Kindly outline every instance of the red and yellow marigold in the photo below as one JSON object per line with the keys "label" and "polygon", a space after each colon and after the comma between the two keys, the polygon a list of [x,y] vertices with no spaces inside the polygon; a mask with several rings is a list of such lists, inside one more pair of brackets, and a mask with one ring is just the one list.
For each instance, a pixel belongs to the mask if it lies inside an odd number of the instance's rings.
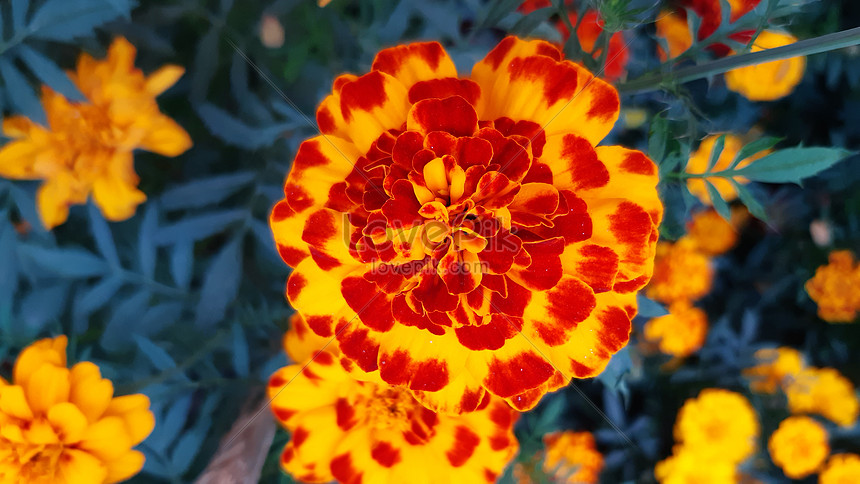
{"label": "red and yellow marigold", "polygon": [[[805,72],[806,58],[801,56],[746,66],[726,72],[725,77],[727,88],[740,94],[753,101],[772,101],[789,95],[801,81]],[[760,33],[750,51],[757,52],[787,45],[797,42],[797,38],[787,33],[765,30]]]}
{"label": "red and yellow marigold", "polygon": [[618,91],[563,56],[551,43],[507,37],[462,79],[442,46],[434,42],[405,45],[380,51],[369,74],[340,76],[316,113],[322,135],[302,143],[285,184],[285,198],[276,205],[269,220],[281,255],[295,269],[287,284],[287,297],[317,335],[336,339],[345,366],[356,378],[382,381],[408,390],[428,408],[452,414],[477,410],[488,393],[504,398],[520,411],[533,407],[544,393],[562,387],[572,377],[591,377],[601,372],[613,354],[627,344],[637,291],[650,280],[662,207],[656,192],[657,168],[643,153],[616,146],[594,147],[611,129],[619,114]]}
{"label": "red and yellow marigold", "polygon": [[749,401],[741,394],[721,389],[712,388],[703,390],[697,398],[687,400],[679,412],[674,430],[675,440],[686,449],[694,450],[702,459],[715,461],[719,460],[737,464],[745,460],[755,452],[759,429],[758,416]]}
{"label": "red and yellow marigold", "polygon": [[595,484],[599,482],[599,475],[604,465],[603,456],[597,449],[594,437],[590,432],[581,432],[566,431],[547,434],[543,437],[545,449],[545,456],[543,464],[544,472],[556,483],[581,484]]}
{"label": "red and yellow marigold", "polygon": [[658,244],[654,269],[652,279],[646,290],[647,296],[657,301],[668,303],[679,301],[694,301],[704,296],[710,291],[713,280],[713,268],[709,257],[700,252],[695,242],[685,237],[674,243],[662,242]]}
{"label": "red and yellow marigold", "polygon": [[155,97],[179,80],[185,69],[174,65],[168,65],[145,77],[142,71],[134,66],[135,48],[123,38],[117,38],[111,45],[106,59],[99,61],[84,53],[79,57],[76,70],[68,74],[86,98],[86,102],[72,102],[47,87],[42,88],[42,104],[47,116],[48,126],[42,126],[23,116],[7,117],[3,123],[3,135],[13,139],[0,149],[0,176],[16,179],[44,179],[37,195],[37,205],[42,222],[49,228],[63,223],[68,218],[69,205],[85,203],[90,194],[107,219],[115,221],[128,219],[147,196],[137,189],[138,177],[134,170],[133,150],[142,149],[168,156],[176,156],[191,147],[190,137],[178,124],[160,112]]}
{"label": "red and yellow marigold", "polygon": [[[296,317],[286,339],[289,356],[300,363],[280,369],[270,379],[268,390],[272,411],[279,422],[291,432],[292,437],[281,455],[281,467],[303,482],[326,482],[334,480],[345,483],[431,483],[494,482],[517,452],[518,444],[511,429],[519,415],[499,398],[486,394],[474,412],[457,416],[438,414],[420,404],[407,389],[388,385],[381,381],[358,381],[351,377],[340,364],[335,350],[323,348],[327,341],[314,339],[301,318]],[[288,343],[295,339],[304,341],[300,355],[293,351],[297,347]],[[312,360],[296,360],[301,354],[314,356]]]}
{"label": "red and yellow marigold", "polygon": [[744,370],[743,374],[750,379],[750,389],[755,392],[774,394],[778,389],[787,387],[794,380],[804,367],[803,357],[799,351],[788,347],[768,348],[756,351],[755,358],[761,363],[753,367]]}
{"label": "red and yellow marigold", "polygon": [[860,455],[847,453],[833,455],[828,461],[823,471],[819,474],[818,484],[853,484],[857,482],[857,476],[860,476]]}
{"label": "red and yellow marigold", "polygon": [[808,294],[818,305],[818,314],[820,318],[832,323],[845,323],[854,321],[860,308],[860,265],[855,260],[853,253],[847,250],[840,250],[829,253],[829,263],[818,268],[813,278],[806,282],[805,287]]}
{"label": "red and yellow marigold", "polygon": [[671,304],[669,308],[669,314],[651,319],[645,324],[643,336],[646,340],[656,344],[662,353],[680,357],[685,357],[699,350],[704,343],[708,330],[708,321],[706,313],[702,310],[694,306],[688,300],[679,300]]}
{"label": "red and yellow marigold", "polygon": [[155,421],[146,396],[139,394],[115,397],[112,382],[102,378],[98,367],[91,362],[81,362],[67,369],[66,352],[67,339],[64,335],[56,338],[40,340],[22,351],[15,362],[11,383],[0,378],[0,482],[14,484],[91,484],[112,483],[125,480],[139,472],[144,464],[144,454],[131,448],[144,440],[153,429]]}
{"label": "red and yellow marigold", "polygon": [[785,475],[792,479],[801,479],[817,472],[828,456],[830,451],[827,432],[823,426],[812,418],[801,416],[795,416],[783,420],[776,431],[769,437],[768,448],[773,462],[782,469]]}

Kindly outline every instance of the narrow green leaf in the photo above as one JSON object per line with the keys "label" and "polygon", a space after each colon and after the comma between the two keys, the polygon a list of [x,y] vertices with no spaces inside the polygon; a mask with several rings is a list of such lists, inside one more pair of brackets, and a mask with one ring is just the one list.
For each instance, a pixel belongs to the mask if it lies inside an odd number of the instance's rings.
{"label": "narrow green leaf", "polygon": [[798,183],[803,179],[815,175],[854,153],[840,148],[810,147],[795,147],[777,151],[768,155],[741,169],[736,171],[736,175],[745,177],[754,181],[773,183]]}
{"label": "narrow green leaf", "polygon": [[666,135],[668,131],[668,122],[661,112],[655,116],[651,122],[648,143],[648,155],[653,161],[659,165],[664,159],[666,152]]}
{"label": "narrow green leaf", "polygon": [[715,142],[713,149],[711,153],[708,165],[705,173],[710,173],[718,161],[723,151],[725,143],[726,134],[724,133],[719,136]]}
{"label": "narrow green leaf", "polygon": [[730,179],[737,191],[739,199],[747,208],[752,215],[760,220],[767,222],[767,216],[766,211],[762,204],[759,202],[748,188],[734,179]]}
{"label": "narrow green leaf", "polygon": [[714,208],[726,221],[731,221],[731,212],[728,205],[714,185],[709,180],[705,179],[706,186]]}
{"label": "narrow green leaf", "polygon": [[763,137],[747,144],[740,149],[728,169],[734,169],[744,160],[758,153],[772,148],[784,138],[770,137]]}

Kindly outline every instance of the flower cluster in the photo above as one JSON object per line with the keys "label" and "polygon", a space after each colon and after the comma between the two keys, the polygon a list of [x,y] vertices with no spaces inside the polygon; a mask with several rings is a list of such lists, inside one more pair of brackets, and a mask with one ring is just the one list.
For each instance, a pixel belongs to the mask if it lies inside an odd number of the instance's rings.
{"label": "flower cluster", "polygon": [[772,433],[768,441],[768,448],[773,462],[782,469],[786,476],[793,479],[801,479],[818,471],[828,456],[830,451],[827,432],[823,425],[811,418],[804,416],[797,416],[787,418],[781,422],[777,430]]}
{"label": "flower cluster", "polygon": [[[693,482],[735,482],[736,467],[754,453],[759,432],[758,416],[746,398],[740,394],[722,389],[705,389],[696,398],[687,400],[679,412],[674,430],[677,443],[672,456],[661,462],[655,467],[655,476],[661,484]],[[702,462],[707,462],[708,466],[702,466]]]}
{"label": "flower cluster", "polygon": [[829,253],[829,263],[818,268],[813,278],[807,281],[805,287],[808,294],[818,305],[818,314],[821,319],[833,323],[849,323],[855,320],[860,309],[860,266],[855,259],[853,253],[847,250],[840,250]]}
{"label": "flower cluster", "polygon": [[140,471],[144,462],[143,453],[132,449],[149,435],[155,424],[148,397],[140,394],[115,397],[112,382],[102,378],[98,366],[89,362],[81,362],[68,369],[66,353],[67,340],[65,336],[35,342],[20,353],[16,361],[11,382],[0,380],[0,482],[15,483],[51,484],[56,482],[106,484],[126,480]]}
{"label": "flower cluster", "polygon": [[84,53],[78,59],[77,70],[68,74],[85,98],[86,102],[73,102],[47,87],[42,88],[42,105],[47,116],[48,126],[42,126],[23,116],[13,116],[3,120],[3,135],[13,139],[0,150],[0,176],[16,179],[44,179],[37,195],[37,204],[42,221],[48,229],[61,224],[67,219],[70,205],[85,203],[90,194],[106,218],[113,221],[125,220],[133,215],[137,206],[146,199],[145,194],[137,189],[138,177],[134,169],[133,151],[139,148],[166,156],[178,156],[191,146],[190,136],[177,124],[161,112],[154,98],[175,83],[184,72],[184,68],[168,64],[147,77],[134,64],[136,48],[123,38],[116,38],[110,47],[106,59],[99,61]]}

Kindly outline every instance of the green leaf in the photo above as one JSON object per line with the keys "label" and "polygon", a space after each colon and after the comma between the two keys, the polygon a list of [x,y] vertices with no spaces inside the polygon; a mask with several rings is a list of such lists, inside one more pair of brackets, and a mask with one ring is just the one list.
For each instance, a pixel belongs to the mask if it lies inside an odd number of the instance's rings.
{"label": "green leaf", "polygon": [[710,173],[718,161],[723,151],[725,143],[726,134],[721,134],[716,140],[712,151],[710,157],[708,165],[705,173]]}
{"label": "green leaf", "polygon": [[758,153],[772,148],[784,138],[770,137],[763,137],[745,145],[738,152],[729,167],[729,169],[735,169],[740,162]]}
{"label": "green leaf", "polygon": [[752,215],[760,220],[767,222],[767,215],[764,207],[754,196],[748,188],[734,179],[730,179],[737,191],[739,199],[747,208]]}
{"label": "green leaf", "polygon": [[777,151],[766,156],[735,172],[736,176],[743,176],[754,181],[773,183],[798,183],[803,179],[815,175],[854,153],[840,148],[810,147],[795,147]]}
{"label": "green leaf", "polygon": [[727,221],[731,222],[731,212],[728,205],[714,185],[709,180],[705,179],[706,186],[714,208],[717,212],[720,215]]}
{"label": "green leaf", "polygon": [[650,128],[648,144],[648,155],[653,161],[659,165],[664,159],[666,152],[666,137],[668,130],[668,122],[661,112],[653,118]]}

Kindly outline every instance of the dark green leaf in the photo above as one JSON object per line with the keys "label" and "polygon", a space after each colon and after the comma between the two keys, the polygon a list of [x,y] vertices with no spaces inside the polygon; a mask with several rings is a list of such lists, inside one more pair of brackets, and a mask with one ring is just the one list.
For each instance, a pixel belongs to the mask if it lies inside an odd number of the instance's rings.
{"label": "dark green leaf", "polygon": [[17,55],[42,82],[69,99],[73,101],[82,101],[84,96],[71,80],[65,72],[55,64],[55,62],[37,51],[29,47],[25,44],[20,44],[16,51]]}
{"label": "dark green leaf", "polygon": [[731,222],[731,212],[728,205],[714,185],[709,180],[705,179],[705,182],[709,196],[711,199],[714,209],[727,221]]}
{"label": "dark green leaf", "polygon": [[148,202],[146,207],[139,231],[138,238],[138,259],[142,275],[147,278],[153,278],[155,271],[157,250],[154,239],[158,226],[158,205],[154,202]]}
{"label": "dark green leaf", "polygon": [[165,210],[196,208],[218,203],[228,197],[254,180],[256,174],[252,172],[238,172],[229,174],[194,180],[188,183],[166,190],[161,196],[160,201]]}
{"label": "dark green leaf", "polygon": [[26,19],[30,4],[29,0],[11,0],[12,20],[12,28],[13,32],[19,32],[25,25]]}
{"label": "dark green leaf", "polygon": [[131,342],[131,337],[135,332],[136,325],[139,324],[140,316],[145,313],[150,303],[151,295],[147,290],[142,290],[132,296],[123,299],[121,303],[114,309],[105,327],[100,339],[100,345],[106,350],[113,352],[118,351],[128,346]]}
{"label": "dark green leaf", "polygon": [[247,377],[250,372],[250,362],[247,339],[243,330],[239,324],[233,324],[232,329],[232,355],[233,367],[239,377]]}
{"label": "dark green leaf", "polygon": [[101,253],[112,267],[120,268],[120,261],[111,231],[100,210],[91,201],[88,205],[88,209],[90,221],[90,228],[97,247]]}
{"label": "dark green leaf", "polygon": [[107,22],[129,14],[129,5],[122,11],[118,10],[112,3],[117,3],[107,0],[47,0],[34,14],[29,26],[33,37],[47,40],[64,41],[69,41],[77,37],[90,36],[95,28]]}
{"label": "dark green leaf", "polygon": [[157,370],[163,371],[177,367],[173,358],[162,348],[145,337],[138,335],[134,335],[133,338],[136,344],[141,351],[150,361]]}
{"label": "dark green leaf", "polygon": [[803,179],[815,175],[854,153],[840,148],[810,147],[797,147],[779,150],[753,162],[749,165],[736,171],[737,175],[742,176],[754,181],[773,183],[798,183]]}
{"label": "dark green leaf", "polygon": [[649,132],[648,147],[648,155],[653,161],[659,165],[662,163],[666,154],[666,140],[669,129],[668,122],[664,115],[661,112],[652,119]]}
{"label": "dark green leaf", "polygon": [[6,89],[6,95],[9,102],[16,111],[26,116],[37,123],[46,124],[46,117],[40,101],[36,95],[27,78],[9,61],[0,57],[0,76],[2,76]]}
{"label": "dark green leaf", "polygon": [[753,216],[767,223],[767,215],[765,209],[746,186],[731,179],[732,182],[737,190],[739,199],[747,208]]}
{"label": "dark green leaf", "polygon": [[204,278],[199,303],[196,310],[196,325],[201,326],[210,326],[222,320],[228,307],[235,298],[242,278],[242,237],[230,241],[213,260]]}
{"label": "dark green leaf", "polygon": [[762,151],[770,149],[782,140],[782,138],[770,137],[763,137],[745,145],[739,150],[728,169],[735,169],[739,163],[748,158]]}
{"label": "dark green leaf", "polygon": [[186,218],[172,224],[159,227],[156,232],[155,241],[158,246],[172,245],[182,240],[200,240],[223,231],[229,225],[248,217],[248,212],[240,209],[222,211]]}
{"label": "dark green leaf", "polygon": [[73,278],[86,278],[101,275],[107,272],[108,267],[104,260],[85,250],[72,248],[56,248],[52,249],[30,245],[21,245],[18,250],[22,256],[28,258],[36,265],[59,276]]}
{"label": "dark green leaf", "polygon": [[712,151],[710,155],[709,162],[705,173],[710,173],[718,161],[723,151],[725,143],[726,134],[721,134],[716,140]]}

